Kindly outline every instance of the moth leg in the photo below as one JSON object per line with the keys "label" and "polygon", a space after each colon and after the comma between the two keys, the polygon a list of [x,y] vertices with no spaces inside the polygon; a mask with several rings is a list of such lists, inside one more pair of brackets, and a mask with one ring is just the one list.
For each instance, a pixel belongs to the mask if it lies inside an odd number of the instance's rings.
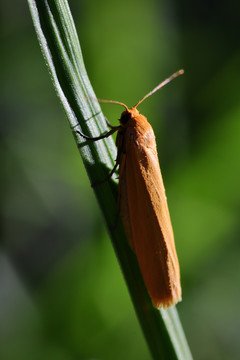
{"label": "moth leg", "polygon": [[[117,154],[116,163],[112,170],[105,179],[92,185],[93,186],[97,185],[109,180],[113,174],[120,163],[122,154],[123,153],[122,136],[121,136],[117,138],[122,140],[119,141],[118,139],[118,148]],[[117,130],[118,129],[113,129],[109,132],[113,131],[113,132]],[[120,127],[122,126],[118,127],[116,128],[122,128]]]}
{"label": "moth leg", "polygon": [[110,173],[102,180],[96,182],[92,184],[91,183],[91,187],[94,187],[100,185],[105,182],[106,182],[111,178],[119,164],[118,163],[117,161]]}
{"label": "moth leg", "polygon": [[118,130],[119,130],[120,126],[119,126],[112,128],[110,131],[104,134],[97,137],[90,137],[82,133],[81,131],[77,130],[75,131],[80,135],[85,139],[95,141],[97,141],[108,137]]}
{"label": "moth leg", "polygon": [[[107,133],[97,137],[90,137],[82,133],[81,131],[77,130],[75,131],[80,135],[84,138],[84,139],[93,141],[97,141],[108,137],[118,130],[119,130],[120,126],[118,126],[113,128],[108,132]],[[115,171],[119,163],[116,160],[116,163],[112,170],[105,179],[99,181],[92,184],[90,185],[93,187],[97,186],[109,180]]]}
{"label": "moth leg", "polygon": [[117,153],[116,164],[120,164],[119,184],[118,187],[118,197],[117,206],[114,224],[112,228],[113,232],[117,227],[120,214],[120,203],[121,193],[122,181],[125,168],[126,160],[126,154],[124,140],[124,136],[119,132],[118,131],[117,142],[118,151]]}
{"label": "moth leg", "polygon": [[104,117],[107,125],[109,128],[119,130],[120,126],[114,126],[108,121],[106,117]]}
{"label": "moth leg", "polygon": [[[90,137],[84,134],[80,131],[78,130],[76,130],[77,133],[87,140],[97,141],[108,137],[114,133],[122,127],[120,126],[112,126],[106,119],[107,124],[111,127],[111,130],[105,134],[102,135],[97,137]],[[111,171],[106,177],[105,179],[98,181],[92,184],[91,183],[91,187],[94,187],[102,184],[103,183],[108,181],[112,176],[116,170],[120,162],[120,156],[121,154],[118,147],[118,150],[116,162],[116,163]]]}
{"label": "moth leg", "polygon": [[[111,228],[112,231],[115,231],[118,225],[118,223],[120,215],[120,201],[121,193],[120,189],[121,187],[121,183],[119,183],[118,194],[118,198],[116,211],[114,223],[112,227]],[[124,160],[124,164],[125,166],[125,162]],[[119,177],[120,179],[120,176]]]}

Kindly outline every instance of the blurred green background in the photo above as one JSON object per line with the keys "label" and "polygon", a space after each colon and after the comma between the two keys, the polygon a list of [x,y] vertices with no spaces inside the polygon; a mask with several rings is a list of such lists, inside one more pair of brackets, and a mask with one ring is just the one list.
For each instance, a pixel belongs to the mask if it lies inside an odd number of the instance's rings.
{"label": "blurred green background", "polygon": [[[88,74],[98,97],[122,101],[131,106],[161,81],[180,68],[185,68],[185,75],[174,81],[145,102],[139,109],[151,122],[157,138],[159,157],[167,194],[181,268],[183,301],[177,306],[194,359],[239,359],[240,347],[239,337],[240,321],[239,303],[240,293],[240,221],[240,149],[239,15],[240,5],[236,2],[208,2],[136,0],[120,1],[101,0],[84,1],[70,0],[70,5],[76,25]],[[0,2],[1,13],[1,238],[0,261],[0,360],[134,359],[145,360],[150,357],[116,259],[101,215],[63,111],[54,92],[34,31],[27,2]],[[121,109],[108,104],[102,106],[109,121],[116,125]]]}

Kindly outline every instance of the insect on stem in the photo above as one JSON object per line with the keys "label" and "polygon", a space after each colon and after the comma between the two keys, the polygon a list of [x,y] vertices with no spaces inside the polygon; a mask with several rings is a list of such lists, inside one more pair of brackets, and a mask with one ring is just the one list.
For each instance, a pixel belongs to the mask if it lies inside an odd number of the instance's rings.
{"label": "insect on stem", "polygon": [[96,137],[89,137],[76,130],[84,139],[96,141],[105,138],[118,131],[116,142],[118,150],[115,166],[105,179],[91,185],[95,186],[101,184],[110,179],[119,165],[119,184],[118,213],[120,214],[129,244],[136,256],[145,285],[153,304],[156,308],[167,307],[174,305],[181,300],[180,270],[174,241],[174,237],[161,173],[157,153],[155,137],[151,126],[145,117],[139,113],[136,107],[166,84],[183,73],[183,70],[179,70],[166,79],[140,100],[134,107],[128,108],[124,103],[116,101],[99,99],[100,102],[120,105],[125,108],[120,117],[120,125],[112,127],[107,133]]}

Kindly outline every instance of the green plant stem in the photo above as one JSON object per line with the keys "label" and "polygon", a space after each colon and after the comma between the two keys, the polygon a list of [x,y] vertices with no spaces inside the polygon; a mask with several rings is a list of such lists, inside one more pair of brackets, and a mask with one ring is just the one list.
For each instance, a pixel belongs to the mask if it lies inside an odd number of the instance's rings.
{"label": "green plant stem", "polygon": [[[116,148],[111,137],[97,142],[88,142],[75,132],[78,129],[88,136],[98,136],[107,130],[106,123],[88,78],[85,68],[77,35],[67,0],[28,0],[29,5],[34,25],[45,61],[47,65],[57,94],[66,113],[91,183],[94,183],[100,179],[104,179],[109,173],[114,165],[114,160],[116,156]],[[117,205],[117,185],[116,180],[112,179],[100,186],[94,187],[94,191],[98,200],[110,234],[112,242],[128,287],[137,315],[152,355],[153,359],[165,359],[170,360],[177,359],[188,360],[192,359],[178,316],[176,308],[157,310],[153,307],[145,288],[135,255],[129,247],[121,222],[118,222],[117,228],[113,230]]]}

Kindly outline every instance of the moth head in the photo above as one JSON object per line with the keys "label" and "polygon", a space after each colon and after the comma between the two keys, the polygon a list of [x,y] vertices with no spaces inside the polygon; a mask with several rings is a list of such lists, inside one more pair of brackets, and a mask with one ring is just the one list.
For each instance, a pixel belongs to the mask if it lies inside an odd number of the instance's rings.
{"label": "moth head", "polygon": [[130,109],[126,109],[126,110],[122,112],[119,122],[120,120],[120,124],[124,126],[125,125],[132,119],[139,115],[139,111],[134,107]]}

